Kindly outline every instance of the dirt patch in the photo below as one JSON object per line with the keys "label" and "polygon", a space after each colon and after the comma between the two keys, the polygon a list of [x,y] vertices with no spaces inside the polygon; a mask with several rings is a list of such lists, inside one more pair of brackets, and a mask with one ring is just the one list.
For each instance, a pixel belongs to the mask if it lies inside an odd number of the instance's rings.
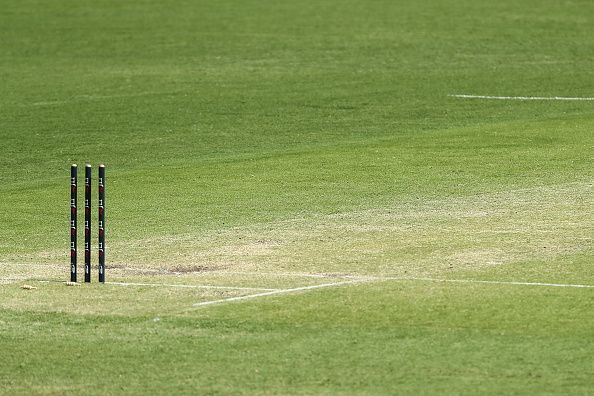
{"label": "dirt patch", "polygon": [[222,265],[217,266],[197,265],[195,264],[187,266],[181,265],[176,265],[170,268],[171,271],[181,274],[192,273],[203,273],[223,270],[229,267]]}

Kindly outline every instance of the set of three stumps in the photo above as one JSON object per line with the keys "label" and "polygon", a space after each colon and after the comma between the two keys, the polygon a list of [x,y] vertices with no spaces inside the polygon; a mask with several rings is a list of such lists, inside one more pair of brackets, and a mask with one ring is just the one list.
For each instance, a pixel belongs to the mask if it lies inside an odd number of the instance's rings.
{"label": "set of three stumps", "polygon": [[[98,279],[100,283],[105,283],[105,167],[102,163],[98,169]],[[74,163],[71,167],[71,172],[70,221],[70,282],[77,282],[77,216],[78,208],[77,191],[78,167]],[[91,282],[91,197],[92,189],[91,185],[92,173],[92,168],[90,164],[86,164],[85,171],[84,232],[84,282]]]}

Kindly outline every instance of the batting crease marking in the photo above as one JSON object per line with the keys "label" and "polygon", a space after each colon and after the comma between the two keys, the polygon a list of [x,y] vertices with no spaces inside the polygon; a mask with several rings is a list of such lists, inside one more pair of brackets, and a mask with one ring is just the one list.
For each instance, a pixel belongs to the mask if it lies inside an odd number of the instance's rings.
{"label": "batting crease marking", "polygon": [[557,97],[559,96],[551,97],[525,96],[499,96],[479,95],[457,94],[451,94],[450,97],[470,99],[479,99],[502,100],[512,100],[529,101],[533,100],[538,101],[594,101],[594,97]]}
{"label": "batting crease marking", "polygon": [[[152,283],[126,282],[105,282],[105,284],[120,286],[138,286],[161,287],[184,288],[209,289],[239,290],[254,291],[279,291],[285,289],[271,288],[241,287],[216,285],[198,285],[176,284]],[[58,280],[27,278],[0,278],[0,284],[3,282],[7,282],[14,283],[20,281],[32,281],[42,283],[64,283],[64,280]]]}
{"label": "batting crease marking", "polygon": [[[251,276],[266,276],[299,277],[330,279],[348,279],[358,281],[407,280],[442,282],[467,283],[475,283],[509,285],[537,286],[554,287],[587,288],[594,288],[594,285],[580,284],[572,284],[537,282],[511,281],[482,280],[466,279],[451,279],[420,277],[397,277],[369,275],[356,275],[325,273],[274,272],[238,271],[213,270],[201,272],[201,271],[187,273],[197,275],[220,274]],[[218,288],[233,289],[234,287],[202,285],[186,285],[143,283],[107,282],[105,283],[135,286],[153,286],[199,288]],[[252,288],[242,288],[238,287],[235,289],[242,290],[282,291],[294,289]],[[28,277],[18,278],[0,278],[0,281],[5,281],[16,282],[26,280],[31,280],[44,281],[37,279],[32,279]],[[165,270],[154,270],[165,273],[177,274],[178,273]],[[136,270],[136,268],[118,268],[115,270]],[[0,262],[2,264],[19,264],[21,263]],[[315,289],[323,285],[314,285]],[[38,265],[42,268],[46,265]]]}
{"label": "batting crease marking", "polygon": [[330,283],[309,286],[287,289],[283,289],[261,293],[253,294],[244,296],[234,297],[227,298],[218,300],[207,301],[193,304],[194,307],[204,306],[236,301],[240,301],[245,300],[274,295],[285,294],[316,289],[334,287],[363,282],[362,278],[355,280],[342,282]]}
{"label": "batting crease marking", "polygon": [[276,273],[272,272],[240,272],[222,271],[219,273],[227,273],[233,275],[249,275],[293,277],[308,277],[330,279],[351,279],[361,281],[382,281],[395,280],[446,282],[469,283],[497,284],[506,285],[540,286],[557,287],[590,288],[594,288],[594,285],[553,283],[539,282],[509,281],[484,280],[464,279],[451,279],[420,277],[393,277],[387,276],[365,275],[329,274],[302,273],[294,272],[280,272]]}
{"label": "batting crease marking", "polygon": [[584,288],[594,288],[594,285],[574,284],[544,283],[546,282],[532,282],[510,281],[496,281],[484,280],[462,279],[450,279],[428,278],[406,277],[377,277],[376,280],[402,280],[404,281],[408,280],[419,281],[440,282],[463,283],[495,284],[502,285],[536,286],[555,287]]}

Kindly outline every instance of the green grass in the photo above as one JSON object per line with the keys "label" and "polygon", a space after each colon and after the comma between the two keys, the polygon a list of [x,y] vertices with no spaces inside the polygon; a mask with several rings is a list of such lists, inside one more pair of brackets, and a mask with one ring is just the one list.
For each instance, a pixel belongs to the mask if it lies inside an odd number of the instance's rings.
{"label": "green grass", "polygon": [[[345,0],[255,1],[54,1],[5,2],[0,10],[0,300],[0,394],[436,394],[588,394],[593,388],[593,289],[413,280],[369,280],[364,277],[463,279],[594,285],[594,191],[594,102],[464,100],[450,94],[594,97],[594,8],[592,2],[434,0],[425,2]],[[68,265],[68,166],[87,162],[107,164],[107,276],[110,281],[285,289],[345,281],[343,275],[359,277],[361,283],[199,307],[196,303],[253,294],[255,290],[102,285],[64,287]]]}

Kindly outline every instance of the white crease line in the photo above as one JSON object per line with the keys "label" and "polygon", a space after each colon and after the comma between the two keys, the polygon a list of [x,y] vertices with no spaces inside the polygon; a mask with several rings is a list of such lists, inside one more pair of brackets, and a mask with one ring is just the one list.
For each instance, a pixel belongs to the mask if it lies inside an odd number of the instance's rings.
{"label": "white crease line", "polygon": [[215,289],[238,290],[265,291],[272,292],[281,291],[285,289],[263,288],[239,287],[228,286],[210,285],[196,285],[174,284],[148,283],[121,282],[104,282],[107,284],[121,286],[141,286],[164,287],[190,288],[205,289]]}
{"label": "white crease line", "polygon": [[274,291],[267,292],[248,295],[217,300],[207,301],[193,304],[194,307],[197,307],[211,305],[229,302],[245,300],[274,295],[284,294],[310,290],[323,288],[334,287],[350,284],[359,283],[364,280],[355,280],[343,282],[329,283],[309,286],[287,289],[282,289]]}
{"label": "white crease line", "polygon": [[480,99],[503,100],[520,100],[529,101],[533,100],[542,101],[594,101],[594,97],[557,97],[559,96],[551,97],[525,96],[496,96],[478,95],[456,94],[452,94],[448,97],[464,98],[469,99]]}
{"label": "white crease line", "polygon": [[308,277],[330,279],[351,279],[361,281],[365,281],[408,280],[444,282],[479,283],[510,285],[542,286],[557,287],[594,288],[594,285],[572,284],[547,283],[541,282],[504,281],[475,280],[471,279],[445,279],[437,278],[415,277],[397,277],[369,275],[351,275],[341,274],[303,273],[281,272],[277,273],[269,272],[233,272],[225,271],[221,273],[227,273],[233,275],[257,275],[291,277]]}
{"label": "white crease line", "polygon": [[574,284],[564,284],[554,283],[534,282],[508,281],[472,280],[474,279],[448,279],[428,278],[406,277],[371,277],[372,279],[383,280],[412,280],[419,281],[442,282],[467,283],[492,284],[507,285],[537,286],[556,287],[585,288],[594,288],[594,285]]}
{"label": "white crease line", "polygon": [[[511,285],[537,286],[558,287],[583,288],[594,288],[594,285],[574,284],[549,283],[543,282],[505,281],[474,280],[472,279],[449,279],[418,277],[385,277],[373,275],[356,275],[325,273],[274,272],[240,271],[215,270],[210,271],[198,272],[191,272],[186,274],[206,275],[211,274],[222,274],[252,276],[289,277],[303,277],[329,279],[349,279],[357,281],[408,280],[444,282],[473,283]],[[129,285],[148,286],[161,286],[182,287],[205,288],[219,288],[232,289],[231,287],[219,286],[184,285],[150,284],[134,284],[130,283]],[[276,291],[282,291],[288,289],[248,288],[236,288],[239,290],[253,290]],[[32,279],[28,277],[19,279],[9,278],[15,282],[30,279]],[[126,268],[118,268],[121,270],[126,270]]]}
{"label": "white crease line", "polygon": [[254,272],[226,272],[233,275],[254,275],[277,276],[313,277],[318,278],[333,279],[337,278],[342,279],[351,279],[357,281],[380,281],[397,280],[447,282],[470,283],[498,284],[505,285],[543,286],[554,287],[592,288],[594,288],[594,285],[574,284],[549,283],[541,282],[507,281],[473,280],[474,279],[449,279],[439,278],[417,277],[395,277],[387,276],[365,275],[326,274],[288,273],[276,273],[266,272],[262,273]]}
{"label": "white crease line", "polygon": [[440,282],[467,283],[492,284],[507,285],[535,286],[558,287],[583,288],[594,288],[594,285],[574,284],[547,283],[543,282],[506,281],[500,281],[465,279],[451,279],[437,278],[415,277],[392,277],[370,276],[359,276],[355,275],[351,276],[348,275],[343,278],[350,279],[355,279],[363,281],[365,280],[374,281],[387,281],[391,280],[398,281],[417,281]]}

